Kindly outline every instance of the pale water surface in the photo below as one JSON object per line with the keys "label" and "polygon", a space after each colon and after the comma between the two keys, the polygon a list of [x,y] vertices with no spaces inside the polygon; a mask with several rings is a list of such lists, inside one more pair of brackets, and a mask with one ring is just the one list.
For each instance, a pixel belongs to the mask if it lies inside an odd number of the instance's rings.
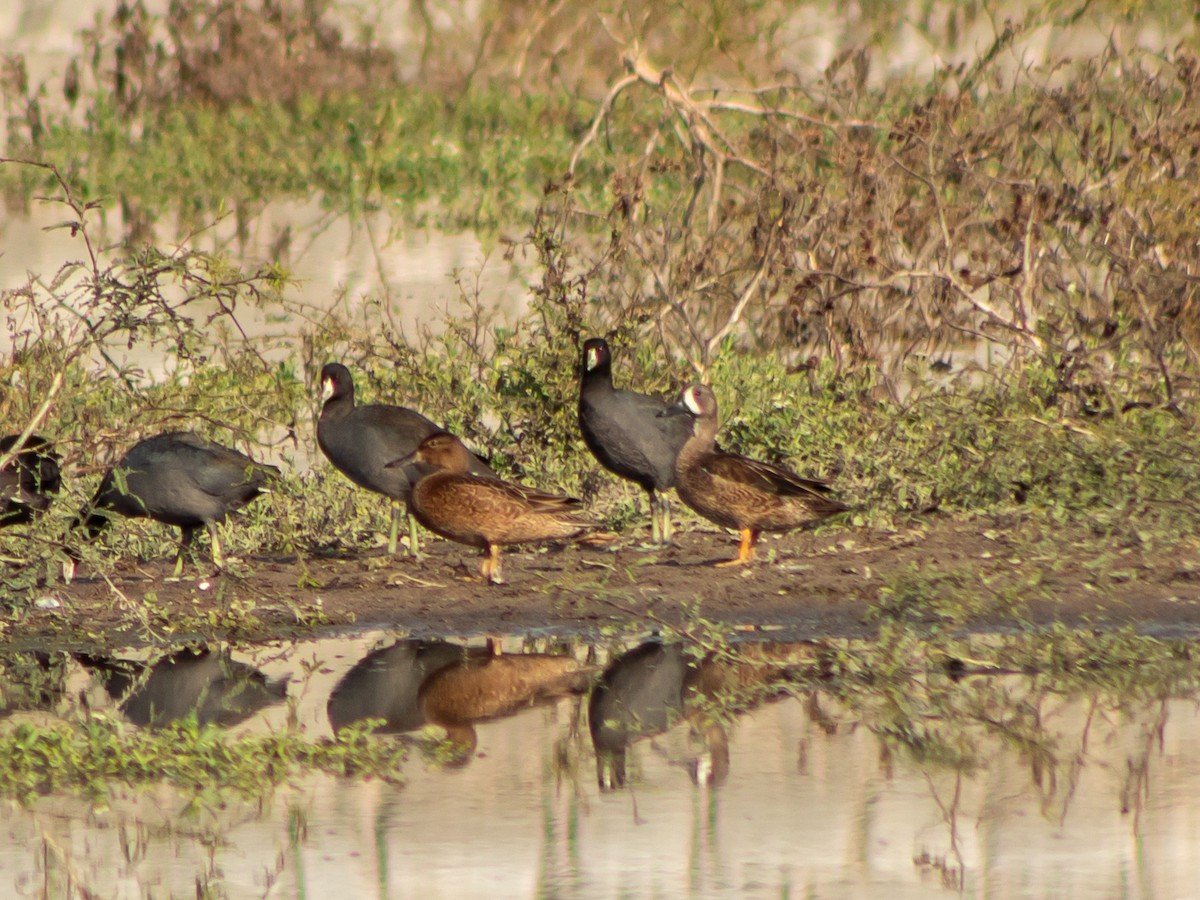
{"label": "pale water surface", "polygon": [[[869,696],[860,710],[842,707],[823,690],[803,690],[736,717],[718,736],[699,737],[685,724],[631,744],[625,787],[600,790],[584,695],[563,696],[475,726],[476,748],[456,764],[432,750],[435,725],[393,739],[416,741],[403,769],[404,785],[317,776],[278,790],[260,803],[239,801],[182,815],[183,801],[166,788],[142,794],[125,789],[104,809],[70,797],[44,797],[27,810],[9,803],[0,832],[0,894],[67,897],[68,885],[105,897],[196,896],[197,887],[228,897],[822,897],[1193,898],[1199,879],[1200,706],[1191,698],[1117,700],[1087,693],[1068,697],[1023,676],[973,676],[941,688],[991,699],[973,721],[929,720],[930,729],[969,734],[968,769],[921,761],[884,744]],[[269,677],[242,696],[240,716],[266,705],[233,728],[283,728],[290,713],[311,737],[330,734],[327,702],[340,681],[369,651],[389,647],[397,638],[380,631],[235,650],[232,659]],[[89,670],[73,662],[65,694],[48,709],[11,712],[2,728],[16,721],[75,715],[80,694],[103,710],[107,696]],[[624,650],[509,641],[504,653],[520,658],[525,650],[559,653],[603,669]],[[1034,740],[1002,739],[1003,729],[979,724],[987,716]],[[376,682],[360,704],[382,704],[387,694]]]}

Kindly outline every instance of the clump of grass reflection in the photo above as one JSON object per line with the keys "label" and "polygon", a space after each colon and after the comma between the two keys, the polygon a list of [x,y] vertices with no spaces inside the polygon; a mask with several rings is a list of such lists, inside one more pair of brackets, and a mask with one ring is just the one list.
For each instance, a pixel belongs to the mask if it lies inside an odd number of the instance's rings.
{"label": "clump of grass reflection", "polygon": [[[233,659],[228,648],[187,648],[167,651],[148,661],[67,652],[15,654],[0,662],[0,719],[9,719],[0,733],[0,793],[28,805],[41,795],[66,791],[101,803],[126,786],[147,788],[169,783],[194,807],[223,802],[223,796],[262,797],[297,774],[316,771],[342,775],[357,774],[396,781],[406,748],[370,735],[370,727],[347,728],[334,740],[312,741],[298,729],[286,728],[265,734],[232,734],[228,728],[287,698],[288,678],[269,679],[255,667]],[[91,675],[117,705],[118,716],[94,706],[81,691],[77,703],[67,688],[68,678],[81,670]]]}

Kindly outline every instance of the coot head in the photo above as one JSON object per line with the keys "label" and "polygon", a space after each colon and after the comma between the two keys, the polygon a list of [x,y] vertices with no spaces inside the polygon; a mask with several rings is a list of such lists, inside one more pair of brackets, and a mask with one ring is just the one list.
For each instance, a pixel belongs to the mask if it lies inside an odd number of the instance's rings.
{"label": "coot head", "polygon": [[347,367],[340,363],[328,363],[322,369],[320,375],[322,402],[347,397],[353,400],[354,390],[353,380],[350,372]]}
{"label": "coot head", "polygon": [[585,374],[597,372],[602,373],[611,371],[611,351],[606,340],[599,338],[591,338],[584,342],[582,350],[582,372]]}

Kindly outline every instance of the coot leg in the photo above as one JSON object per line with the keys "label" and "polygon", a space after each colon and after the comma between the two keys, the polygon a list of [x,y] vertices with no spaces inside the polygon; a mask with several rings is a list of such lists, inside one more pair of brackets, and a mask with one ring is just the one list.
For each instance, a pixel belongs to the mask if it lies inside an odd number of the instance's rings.
{"label": "coot leg", "polygon": [[418,528],[416,519],[406,507],[402,514],[401,509],[401,503],[397,500],[390,500],[391,516],[388,551],[389,555],[394,556],[398,549],[398,541],[400,526],[400,520],[402,516],[407,518],[407,522],[409,542],[409,555],[420,560]]}
{"label": "coot leg", "polygon": [[390,515],[391,513],[388,552],[390,556],[394,556],[397,552],[400,511],[399,501],[392,499],[390,502]]}
{"label": "coot leg", "polygon": [[662,544],[667,547],[672,543],[673,533],[670,511],[670,505],[669,498],[664,494],[658,494],[658,500],[662,525],[661,523],[660,532],[662,536]]}
{"label": "coot leg", "polygon": [[663,535],[658,502],[656,492],[651,488],[648,492],[648,501],[651,523],[651,545],[658,546],[665,542]]}
{"label": "coot leg", "polygon": [[225,568],[225,560],[218,537],[217,526],[215,522],[209,522],[207,525],[211,540],[213,562],[217,569],[222,570]]}
{"label": "coot leg", "polygon": [[411,556],[415,559],[421,559],[421,555],[419,549],[418,523],[410,508],[407,511],[407,517],[409,532],[409,551]]}
{"label": "coot leg", "polygon": [[190,555],[190,550],[196,528],[192,526],[181,526],[181,534],[179,547],[175,565],[172,576],[173,580],[181,577],[185,564],[185,555]]}

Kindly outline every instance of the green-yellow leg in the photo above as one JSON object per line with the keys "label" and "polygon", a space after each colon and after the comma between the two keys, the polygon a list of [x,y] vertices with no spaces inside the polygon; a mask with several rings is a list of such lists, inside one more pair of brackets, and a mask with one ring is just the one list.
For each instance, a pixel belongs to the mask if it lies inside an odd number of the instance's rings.
{"label": "green-yellow leg", "polygon": [[663,539],[659,513],[659,503],[657,495],[653,489],[648,492],[649,502],[649,507],[651,518],[651,545],[658,546],[664,543]]}
{"label": "green-yellow leg", "polygon": [[409,531],[409,551],[412,557],[420,560],[421,556],[419,549],[418,522],[410,509],[407,514]]}
{"label": "green-yellow leg", "polygon": [[394,555],[397,551],[400,514],[400,505],[398,500],[390,500],[391,511],[390,530],[388,548],[388,555]]}
{"label": "green-yellow leg", "polygon": [[216,523],[210,522],[208,528],[210,534],[213,562],[217,569],[222,570],[225,568],[225,559],[218,536]]}
{"label": "green-yellow leg", "polygon": [[660,495],[659,498],[661,517],[661,523],[660,530],[663,545],[670,545],[673,538],[673,531],[670,513],[670,505],[669,500],[666,495]]}
{"label": "green-yellow leg", "polygon": [[192,543],[195,529],[190,527],[181,527],[181,533],[180,542],[175,565],[171,578],[177,580],[181,577],[185,563],[185,557],[190,551],[190,547]]}

